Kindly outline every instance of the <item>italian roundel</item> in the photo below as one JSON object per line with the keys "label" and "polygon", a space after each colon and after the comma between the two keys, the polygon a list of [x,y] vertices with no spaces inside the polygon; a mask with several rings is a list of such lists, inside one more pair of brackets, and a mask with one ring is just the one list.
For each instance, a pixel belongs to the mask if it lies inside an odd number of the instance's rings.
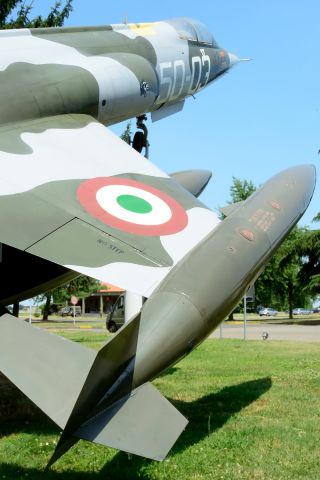
{"label": "italian roundel", "polygon": [[158,236],[175,234],[184,229],[188,222],[188,217],[184,208],[173,198],[167,194],[149,185],[130,179],[115,177],[101,177],[87,180],[80,184],[77,191],[77,198],[85,210],[91,215],[107,225],[131,234],[150,236]]}

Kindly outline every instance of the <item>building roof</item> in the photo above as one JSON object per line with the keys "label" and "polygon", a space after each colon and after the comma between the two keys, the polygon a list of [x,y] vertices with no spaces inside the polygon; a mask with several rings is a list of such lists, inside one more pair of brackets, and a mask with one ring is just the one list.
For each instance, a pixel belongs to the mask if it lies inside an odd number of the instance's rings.
{"label": "building roof", "polygon": [[97,293],[121,293],[125,291],[121,288],[111,284],[110,283],[102,282],[101,284],[101,288],[99,289]]}

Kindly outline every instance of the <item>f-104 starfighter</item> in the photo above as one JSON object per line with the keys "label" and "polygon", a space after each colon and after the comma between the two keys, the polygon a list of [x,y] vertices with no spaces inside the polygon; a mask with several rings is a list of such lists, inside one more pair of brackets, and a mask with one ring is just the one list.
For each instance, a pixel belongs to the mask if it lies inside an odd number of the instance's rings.
{"label": "f-104 starfighter", "polygon": [[[111,282],[147,298],[142,308],[97,353],[42,331],[8,314],[0,316],[0,370],[64,430],[49,466],[81,438],[157,460],[163,459],[187,424],[186,420],[149,382],[197,346],[233,309],[307,208],[315,186],[315,169],[309,165],[294,167],[275,176],[243,204],[230,207],[223,222],[197,198],[210,178],[210,172],[180,172],[170,177],[104,127],[149,112],[155,121],[182,109],[184,100],[198,92],[230,69],[239,59],[219,46],[202,23],[185,18],[153,23],[81,28],[0,31],[0,163],[0,241],[2,245],[0,303],[4,306],[25,299],[80,274]],[[13,271],[26,272],[11,280]]]}

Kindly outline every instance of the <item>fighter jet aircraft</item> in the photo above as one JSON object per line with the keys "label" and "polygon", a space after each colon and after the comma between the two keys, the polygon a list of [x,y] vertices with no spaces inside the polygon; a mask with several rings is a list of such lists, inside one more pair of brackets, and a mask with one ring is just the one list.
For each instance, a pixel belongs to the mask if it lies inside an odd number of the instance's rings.
{"label": "fighter jet aircraft", "polygon": [[[1,182],[4,186],[0,193],[6,206],[1,215],[2,224],[8,224],[0,240],[3,244],[0,270],[2,279],[0,304],[9,304],[32,296],[74,276],[74,272],[61,266],[82,264],[84,259],[73,256],[51,264],[44,260],[55,260],[44,254],[37,258],[20,252],[35,253],[39,239],[46,238],[74,216],[66,215],[65,208],[70,199],[60,197],[63,213],[55,206],[50,218],[45,207],[49,200],[46,193],[42,207],[33,204],[26,210],[12,204],[22,192],[34,199],[34,188],[45,189],[71,182],[66,191],[73,197],[78,179],[140,173],[158,176],[158,170],[149,165],[145,168],[125,146],[100,124],[108,125],[150,112],[154,121],[181,110],[186,98],[194,95],[231,68],[238,60],[236,56],[219,47],[206,27],[196,20],[181,18],[163,22],[80,28],[64,28],[0,31],[0,99],[0,147],[2,166]],[[8,284],[7,279],[14,266],[19,266],[19,271],[27,271],[29,275],[16,278],[14,284]],[[130,253],[140,256],[142,262],[149,264],[146,253],[146,239],[144,244]],[[96,260],[83,262],[86,267],[108,263]],[[199,176],[191,173],[192,181],[197,187]],[[99,244],[103,259],[107,249]],[[151,260],[152,266],[162,259],[159,250],[160,258]],[[97,257],[97,249],[93,248],[90,255]],[[208,174],[203,184],[199,184],[199,191],[208,180]],[[11,202],[4,197],[11,194]],[[19,222],[12,222],[12,217],[16,217]],[[81,251],[80,245],[73,253]],[[134,166],[131,170],[131,155]]]}
{"label": "fighter jet aircraft", "polygon": [[[151,379],[195,348],[225,317],[236,305],[277,248],[305,211],[312,196],[315,182],[315,169],[309,165],[291,168],[275,176],[243,204],[233,207],[223,222],[196,198],[210,178],[209,172],[179,173],[170,177],[109,131],[104,125],[151,112],[155,120],[180,110],[184,99],[200,90],[226,71],[237,61],[236,57],[219,47],[205,28],[196,21],[178,19],[150,24],[121,25],[93,28],[44,29],[0,32],[0,158],[2,167],[0,181],[0,239],[2,245],[0,302],[4,305],[29,297],[79,273],[116,284],[148,298],[139,313],[131,318],[98,353],[42,331],[8,314],[0,318],[0,370],[64,430],[49,465],[53,463],[80,438],[89,440],[157,460],[163,459],[188,422],[150,383]],[[9,282],[11,270],[16,268],[28,273]]]}

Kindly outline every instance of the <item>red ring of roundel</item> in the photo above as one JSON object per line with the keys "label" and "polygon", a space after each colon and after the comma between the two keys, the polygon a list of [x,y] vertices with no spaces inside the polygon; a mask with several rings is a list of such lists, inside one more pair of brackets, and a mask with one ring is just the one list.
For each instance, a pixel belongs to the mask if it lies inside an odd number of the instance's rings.
{"label": "red ring of roundel", "polygon": [[[82,206],[88,213],[102,222],[109,226],[132,234],[148,236],[158,236],[174,234],[182,230],[187,226],[188,218],[186,212],[180,204],[174,199],[165,193],[149,185],[130,179],[115,177],[100,177],[87,180],[80,184],[77,190],[77,197]],[[119,185],[136,187],[151,193],[163,200],[169,207],[172,213],[170,220],[165,223],[158,225],[142,225],[122,220],[110,214],[100,206],[96,198],[96,195],[99,189],[111,185]]]}

